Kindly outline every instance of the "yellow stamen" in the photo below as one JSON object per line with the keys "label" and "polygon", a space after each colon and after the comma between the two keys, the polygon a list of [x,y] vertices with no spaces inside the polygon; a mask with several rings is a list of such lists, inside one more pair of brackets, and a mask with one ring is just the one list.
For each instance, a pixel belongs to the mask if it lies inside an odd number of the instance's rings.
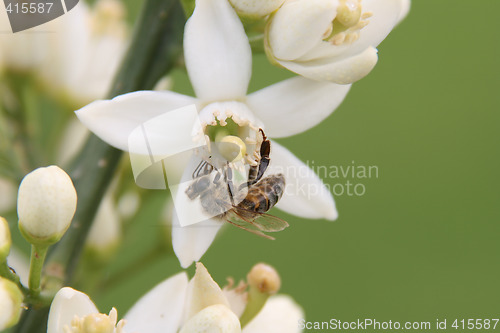
{"label": "yellow stamen", "polygon": [[366,20],[374,15],[370,12],[362,13],[362,0],[339,0],[339,4],[337,8],[337,14],[332,24],[325,33],[325,41],[329,41],[333,45],[339,46],[345,44],[350,44],[359,39],[361,30],[368,25],[369,21]]}
{"label": "yellow stamen", "polygon": [[114,307],[108,315],[99,313],[90,314],[82,318],[75,316],[71,323],[71,327],[65,326],[63,329],[65,333],[123,333],[124,320],[121,320],[117,325],[117,311]]}

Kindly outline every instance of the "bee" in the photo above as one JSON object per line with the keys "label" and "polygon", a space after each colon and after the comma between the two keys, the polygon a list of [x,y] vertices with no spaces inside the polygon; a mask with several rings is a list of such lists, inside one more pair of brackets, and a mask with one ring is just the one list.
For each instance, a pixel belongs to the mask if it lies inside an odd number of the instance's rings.
{"label": "bee", "polygon": [[270,142],[260,128],[263,139],[260,148],[260,154],[259,163],[250,167],[247,181],[236,188],[233,183],[231,167],[227,166],[223,171],[217,169],[205,160],[200,163],[193,173],[194,180],[187,189],[186,193],[190,200],[194,200],[199,197],[202,207],[206,213],[228,222],[239,228],[269,239],[275,239],[264,232],[278,232],[289,226],[287,222],[279,218],[266,213],[278,202],[284,193],[285,185],[285,179],[283,174],[279,174],[263,177],[270,162]]}

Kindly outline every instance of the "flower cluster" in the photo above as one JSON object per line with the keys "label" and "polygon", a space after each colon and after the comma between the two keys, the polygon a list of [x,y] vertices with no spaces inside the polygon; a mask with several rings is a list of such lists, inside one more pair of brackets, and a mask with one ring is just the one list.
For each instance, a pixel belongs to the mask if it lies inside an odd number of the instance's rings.
{"label": "flower cluster", "polygon": [[[156,286],[135,303],[121,321],[117,322],[117,311],[114,307],[108,315],[100,313],[94,304],[87,295],[68,287],[63,288],[56,294],[50,310],[47,333],[84,333],[88,332],[99,333],[116,333],[135,332],[162,333],[223,332],[228,333],[299,332],[297,321],[304,316],[301,309],[290,297],[283,295],[275,295],[279,288],[279,278],[272,268],[262,263],[253,268],[249,274],[247,283],[242,282],[232,290],[231,286],[221,289],[202,264],[198,262],[194,276],[190,281],[185,273],[180,273],[167,279]],[[263,285],[271,287],[266,289],[258,288]],[[288,313],[285,318],[280,313]]]}
{"label": "flower cluster", "polygon": [[[365,0],[283,1],[257,1],[197,0],[194,12],[186,24],[184,35],[184,56],[187,72],[196,94],[196,98],[169,91],[156,92],[142,91],[119,96],[111,100],[95,102],[75,112],[81,122],[107,143],[136,155],[149,155],[148,159],[158,161],[168,155],[167,168],[176,170],[167,173],[174,202],[172,237],[173,248],[184,268],[201,258],[224,223],[219,216],[205,216],[206,207],[185,194],[187,188],[175,185],[192,181],[198,166],[205,164],[220,169],[227,165],[245,181],[245,170],[257,166],[262,158],[262,140],[259,131],[272,138],[286,137],[308,130],[327,118],[341,103],[349,91],[351,83],[366,75],[373,67],[377,58],[375,48],[401,18],[404,0],[376,1]],[[312,172],[284,174],[287,190],[275,206],[289,213],[306,218],[320,218],[335,220],[337,216],[334,200],[317,175]],[[243,24],[237,14],[266,21],[265,43],[269,57],[274,61],[302,75],[281,82],[247,95],[252,69],[252,52]],[[199,119],[196,137],[206,138],[206,144],[178,162],[172,162],[172,146],[179,147],[181,139],[192,133],[181,124],[189,123],[189,112],[180,112],[167,123],[161,121],[163,114],[195,104]],[[269,175],[280,170],[309,169],[286,148],[271,140]],[[134,135],[141,126],[158,129],[149,130],[147,139]],[[230,140],[229,153],[216,153],[223,140]],[[295,190],[304,186],[317,189],[312,195]],[[200,223],[187,226],[182,220],[191,218]],[[197,210],[202,217],[193,217]]]}

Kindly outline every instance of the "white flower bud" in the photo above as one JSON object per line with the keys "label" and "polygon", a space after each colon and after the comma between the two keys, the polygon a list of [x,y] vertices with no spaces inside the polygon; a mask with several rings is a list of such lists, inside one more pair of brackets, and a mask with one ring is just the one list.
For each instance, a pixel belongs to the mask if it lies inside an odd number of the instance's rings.
{"label": "white flower bud", "polygon": [[0,264],[4,263],[6,259],[9,254],[11,245],[12,244],[9,226],[8,227],[8,222],[2,217],[0,217]]}
{"label": "white flower bud", "polygon": [[266,16],[277,10],[286,0],[230,0],[231,4],[239,14],[245,16],[258,18]]}
{"label": "white flower bud", "polygon": [[181,330],[180,333],[191,333],[195,332],[200,333],[208,333],[212,332],[225,333],[241,333],[241,327],[238,317],[226,306],[221,304],[217,304],[205,308],[199,312],[186,323]]}
{"label": "white flower bud", "polygon": [[76,191],[70,178],[63,170],[56,166],[51,166],[43,168],[39,168],[25,176],[20,186],[18,196],[18,206],[19,228],[24,237],[32,244],[48,245],[56,242],[61,238],[68,228],[75,213],[77,201],[77,196]]}
{"label": "white flower bud", "polygon": [[18,322],[21,312],[21,307],[23,300],[23,294],[15,284],[9,280],[0,277],[0,331],[1,331],[14,325]]}

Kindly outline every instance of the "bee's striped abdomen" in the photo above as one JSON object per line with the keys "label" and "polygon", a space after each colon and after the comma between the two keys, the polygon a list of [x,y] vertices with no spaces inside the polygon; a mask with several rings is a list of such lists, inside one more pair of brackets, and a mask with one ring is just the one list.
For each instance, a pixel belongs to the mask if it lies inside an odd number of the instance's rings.
{"label": "bee's striped abdomen", "polygon": [[279,200],[283,194],[285,186],[284,176],[281,174],[273,175],[266,177],[250,188],[244,200],[238,204],[238,207],[250,211],[264,213],[271,209]]}

